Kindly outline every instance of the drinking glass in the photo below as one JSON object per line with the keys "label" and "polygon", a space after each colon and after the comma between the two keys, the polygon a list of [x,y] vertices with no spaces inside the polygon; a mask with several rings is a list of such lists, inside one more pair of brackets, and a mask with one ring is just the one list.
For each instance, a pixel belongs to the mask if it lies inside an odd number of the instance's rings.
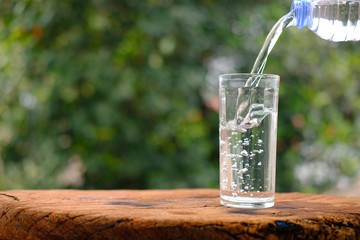
{"label": "drinking glass", "polygon": [[247,208],[265,208],[274,206],[275,182],[276,156],[277,126],[279,76],[270,74],[259,74],[237,73],[235,74],[227,74],[219,76],[219,121],[220,171],[220,200],[222,205],[230,207]]}

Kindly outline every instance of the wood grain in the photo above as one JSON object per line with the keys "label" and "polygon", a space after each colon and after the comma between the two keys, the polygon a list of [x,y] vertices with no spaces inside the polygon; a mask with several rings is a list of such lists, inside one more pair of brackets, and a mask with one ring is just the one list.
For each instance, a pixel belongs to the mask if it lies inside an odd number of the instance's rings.
{"label": "wood grain", "polygon": [[328,195],[315,195],[295,193],[284,193],[276,195],[276,202],[273,208],[256,210],[227,208],[219,205],[219,190],[209,189],[190,189],[188,190],[121,190],[99,191],[61,190],[46,190],[36,191],[24,190],[0,192],[0,239],[157,239],[330,239],[360,239],[360,197],[343,197]]}

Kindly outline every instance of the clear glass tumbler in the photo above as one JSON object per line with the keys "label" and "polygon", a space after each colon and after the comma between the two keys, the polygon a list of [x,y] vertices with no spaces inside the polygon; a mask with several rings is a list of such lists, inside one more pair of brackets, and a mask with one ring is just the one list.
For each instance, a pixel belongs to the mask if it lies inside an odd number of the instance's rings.
{"label": "clear glass tumbler", "polygon": [[220,122],[219,129],[220,161],[220,200],[222,205],[230,207],[247,208],[265,208],[274,206],[275,182],[276,156],[277,126],[279,76],[268,74],[254,74],[238,73],[236,74],[227,74],[219,76],[219,102],[220,106],[219,113]]}

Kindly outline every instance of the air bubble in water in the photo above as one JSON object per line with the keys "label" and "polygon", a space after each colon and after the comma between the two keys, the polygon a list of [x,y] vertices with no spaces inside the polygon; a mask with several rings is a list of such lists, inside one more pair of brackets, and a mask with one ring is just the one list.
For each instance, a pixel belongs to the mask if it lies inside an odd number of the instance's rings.
{"label": "air bubble in water", "polygon": [[248,169],[247,168],[243,168],[243,169],[238,170],[237,174],[238,172],[238,174],[242,174],[248,171]]}
{"label": "air bubble in water", "polygon": [[241,153],[241,155],[246,157],[249,156],[248,152],[245,150],[244,149]]}

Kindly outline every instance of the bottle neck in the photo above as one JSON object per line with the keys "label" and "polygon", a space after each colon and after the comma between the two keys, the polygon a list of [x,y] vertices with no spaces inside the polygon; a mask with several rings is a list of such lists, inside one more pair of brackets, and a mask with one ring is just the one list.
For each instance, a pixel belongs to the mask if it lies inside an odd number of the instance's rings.
{"label": "bottle neck", "polygon": [[294,25],[298,27],[301,30],[304,26],[311,27],[312,25],[312,11],[311,0],[294,0],[292,3],[291,7],[291,11],[294,17]]}

